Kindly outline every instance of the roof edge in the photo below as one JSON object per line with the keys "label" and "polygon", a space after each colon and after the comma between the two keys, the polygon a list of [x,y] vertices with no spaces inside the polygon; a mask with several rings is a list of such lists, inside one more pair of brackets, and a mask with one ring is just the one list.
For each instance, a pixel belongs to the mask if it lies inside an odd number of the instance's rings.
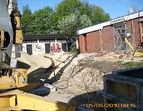
{"label": "roof edge", "polygon": [[140,11],[138,12],[124,16],[116,18],[106,22],[101,23],[96,25],[81,29],[77,31],[77,35],[79,35],[91,32],[98,30],[103,29],[103,27],[107,26],[112,24],[112,25],[116,23],[116,22],[113,23],[113,21],[116,21],[117,19],[124,18],[124,21],[126,21],[140,17],[143,17],[143,11]]}

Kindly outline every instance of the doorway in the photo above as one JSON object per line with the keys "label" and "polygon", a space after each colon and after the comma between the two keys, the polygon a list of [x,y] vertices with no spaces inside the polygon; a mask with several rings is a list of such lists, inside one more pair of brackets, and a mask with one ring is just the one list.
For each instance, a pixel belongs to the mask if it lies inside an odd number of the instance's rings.
{"label": "doorway", "polygon": [[32,55],[32,45],[30,44],[28,44],[26,48],[27,48],[27,53],[30,55]]}

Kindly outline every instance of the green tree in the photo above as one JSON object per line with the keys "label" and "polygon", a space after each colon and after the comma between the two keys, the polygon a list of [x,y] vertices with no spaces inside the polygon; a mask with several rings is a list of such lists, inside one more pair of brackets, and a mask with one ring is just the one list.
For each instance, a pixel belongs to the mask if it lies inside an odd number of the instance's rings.
{"label": "green tree", "polygon": [[37,34],[49,34],[54,32],[54,28],[53,24],[54,26],[53,19],[53,9],[49,7],[45,7],[45,8],[38,10],[33,13],[33,22],[34,32],[32,33]]}
{"label": "green tree", "polygon": [[[55,24],[56,24],[62,27],[61,25],[58,23],[62,23],[63,18],[65,22],[66,19],[64,18],[71,15],[69,14],[73,14],[74,12],[75,16],[80,16],[84,15],[85,17],[85,14],[88,18],[89,19],[90,19],[92,24],[90,25],[94,25],[110,20],[110,18],[109,14],[105,13],[103,9],[100,7],[93,4],[89,4],[88,2],[83,2],[80,0],[63,0],[57,7],[55,11],[55,16],[57,16],[57,21],[61,21],[59,22],[55,22]],[[72,26],[75,26],[73,32],[75,32],[77,26],[74,25]],[[80,27],[82,26],[78,27],[78,29],[84,28],[85,27]],[[59,26],[59,30],[61,30],[61,29]],[[62,33],[63,31],[63,29],[65,28],[62,28]],[[69,23],[70,24],[71,24],[70,20]],[[71,21],[70,17],[69,18]],[[66,32],[65,30],[64,32]]]}
{"label": "green tree", "polygon": [[28,3],[25,7],[24,5],[22,10],[23,14],[32,14],[31,8],[30,10]]}
{"label": "green tree", "polygon": [[[75,30],[83,28],[87,26],[95,25],[106,21],[110,20],[110,18],[109,14],[105,13],[103,9],[100,7],[93,4],[89,4],[88,2],[83,2],[80,0],[64,0],[59,4],[58,4],[54,11],[51,7],[46,7],[42,9],[35,11],[32,15],[32,13],[28,5],[24,6],[23,9],[22,24],[23,32],[26,34],[40,34],[59,33],[63,32],[67,34],[67,33],[68,32],[68,34],[74,34],[72,33],[76,31]],[[63,22],[64,22],[67,24],[72,24],[71,29],[73,29],[73,32],[68,31],[64,31],[62,27],[66,27]],[[87,19],[91,21],[91,24],[86,25],[86,21],[84,23],[82,27],[81,25],[83,20],[81,20],[82,15],[83,16],[85,16],[85,19]],[[74,18],[74,22],[70,19]],[[68,21],[67,18],[69,19],[72,21]],[[62,22],[63,18],[65,20]],[[66,30],[68,29],[64,29]],[[70,23],[67,23],[68,22]]]}
{"label": "green tree", "polygon": [[55,23],[54,21],[55,27],[55,28],[57,31],[57,33],[61,32],[59,28],[56,26],[59,24],[58,21],[61,21],[64,17],[69,15],[73,13],[77,13],[81,4],[80,0],[64,0],[59,4],[58,4],[55,10],[54,16],[55,18],[54,17]]}
{"label": "green tree", "polygon": [[93,24],[94,25],[104,22],[110,20],[110,16],[107,12],[106,14],[105,11],[100,7],[93,4],[89,4],[88,2],[82,2],[81,7],[80,5],[80,10],[79,10],[81,15],[85,14],[86,15],[90,18]]}
{"label": "green tree", "polygon": [[69,16],[65,16],[61,21],[60,19],[58,27],[61,31],[61,33],[63,33],[67,35],[75,36],[76,35],[76,31],[79,29],[87,27],[92,25],[92,23],[88,16],[86,15],[77,15],[74,13],[70,14]]}
{"label": "green tree", "polygon": [[22,12],[22,29],[24,34],[32,34],[33,32],[32,25],[33,19],[31,9],[30,10],[29,5],[27,5],[23,7]]}
{"label": "green tree", "polygon": [[94,24],[98,24],[103,22],[111,20],[110,19],[110,18],[109,14],[105,13],[103,9],[101,7],[93,5],[92,7],[91,5],[92,10],[94,10],[93,13],[93,17],[92,15],[91,19]]}
{"label": "green tree", "polygon": [[75,13],[80,9],[78,8],[82,5],[81,4],[80,0],[64,0],[56,7],[55,14],[56,12],[56,17],[57,15],[59,20],[60,20],[64,17],[70,15],[71,13]]}

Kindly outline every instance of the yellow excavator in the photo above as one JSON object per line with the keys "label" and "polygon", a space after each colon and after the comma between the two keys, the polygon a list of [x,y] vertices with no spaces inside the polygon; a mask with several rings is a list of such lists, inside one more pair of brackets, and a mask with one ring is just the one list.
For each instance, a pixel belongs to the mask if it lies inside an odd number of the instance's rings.
{"label": "yellow excavator", "polygon": [[[137,50],[132,46],[130,42],[129,42],[127,37],[125,37],[125,41],[127,45],[128,44],[130,48],[131,48],[134,53],[134,55],[133,53],[134,57],[143,57],[143,49],[137,49]],[[141,45],[143,44],[138,44]]]}
{"label": "yellow excavator", "polygon": [[8,6],[9,0],[0,0],[0,111],[16,111],[14,110],[23,111],[27,111],[34,110],[39,111],[37,110],[44,111],[75,111],[77,107],[73,104],[67,104],[59,102],[49,101],[51,100],[45,100],[44,97],[38,96],[27,92],[32,89],[40,85],[40,82],[33,83],[29,83],[27,82],[28,78],[28,76],[26,72],[26,69],[14,68],[10,67],[11,60],[12,46],[13,44],[17,44],[19,45],[21,44],[23,39],[21,25],[20,16],[21,18],[20,12],[17,10],[13,10],[10,15],[8,12]]}

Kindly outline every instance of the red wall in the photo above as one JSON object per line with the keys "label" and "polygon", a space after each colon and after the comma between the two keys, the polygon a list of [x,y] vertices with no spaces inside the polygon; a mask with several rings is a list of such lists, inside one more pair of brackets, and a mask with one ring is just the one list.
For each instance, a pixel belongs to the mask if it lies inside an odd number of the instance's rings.
{"label": "red wall", "polygon": [[79,45],[80,53],[87,53],[85,52],[90,53],[99,52],[100,50],[100,44],[99,31],[95,31],[97,32],[93,32],[85,34],[79,36]]}
{"label": "red wall", "polygon": [[114,48],[113,41],[114,43],[113,38],[113,31],[111,26],[108,26],[106,27],[101,31],[102,35],[101,37],[102,41],[101,48],[102,46],[102,51],[106,51],[109,52],[113,50]]}
{"label": "red wall", "polygon": [[131,27],[131,30],[128,29],[127,32],[130,32],[132,35],[130,39],[129,39],[133,46],[134,46],[135,50],[141,41],[140,32],[140,28],[139,24],[138,19],[133,19],[135,20],[131,20],[127,22],[126,23],[126,27],[129,28]]}
{"label": "red wall", "polygon": [[88,53],[99,52],[100,50],[100,42],[99,31],[94,31],[96,32],[88,33],[87,36],[87,51]]}
{"label": "red wall", "polygon": [[[113,51],[115,47],[114,46],[114,38],[113,33],[112,26],[107,26],[102,29],[104,30],[99,30],[91,32],[81,35],[79,35],[79,48],[81,53],[91,53],[103,51],[109,52]],[[127,30],[125,31],[130,33],[133,34],[131,38],[129,40],[135,48],[136,50],[136,48],[139,44],[141,41],[139,24],[138,19],[134,19],[134,20],[127,21],[125,22]]]}
{"label": "red wall", "polygon": [[79,47],[80,53],[85,53],[87,49],[86,48],[87,44],[86,43],[86,34],[84,35],[80,35],[79,38]]}

